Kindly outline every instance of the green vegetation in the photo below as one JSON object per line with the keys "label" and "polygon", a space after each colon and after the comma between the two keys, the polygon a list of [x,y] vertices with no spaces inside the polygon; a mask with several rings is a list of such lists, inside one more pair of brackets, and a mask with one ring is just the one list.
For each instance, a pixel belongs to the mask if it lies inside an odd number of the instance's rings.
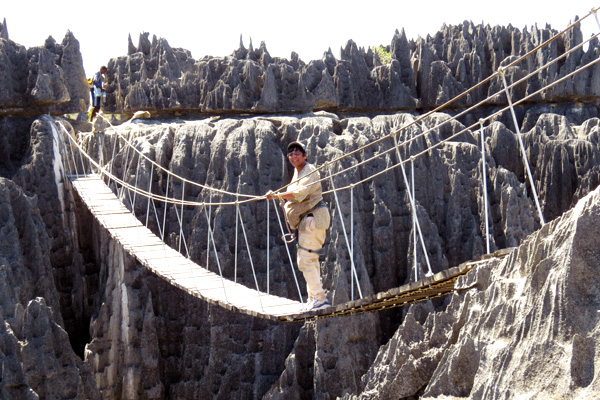
{"label": "green vegetation", "polygon": [[387,51],[386,50],[382,45],[378,45],[380,46],[373,46],[372,49],[378,56],[382,64],[385,64],[390,63],[391,59],[391,53]]}

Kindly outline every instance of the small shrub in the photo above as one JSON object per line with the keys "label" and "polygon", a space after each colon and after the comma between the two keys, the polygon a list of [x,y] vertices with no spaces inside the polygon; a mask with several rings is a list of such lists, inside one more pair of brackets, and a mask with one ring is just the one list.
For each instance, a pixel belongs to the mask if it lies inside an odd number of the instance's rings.
{"label": "small shrub", "polygon": [[380,45],[381,46],[373,46],[372,49],[378,56],[382,64],[385,64],[390,63],[391,59],[391,53],[387,51],[384,47]]}

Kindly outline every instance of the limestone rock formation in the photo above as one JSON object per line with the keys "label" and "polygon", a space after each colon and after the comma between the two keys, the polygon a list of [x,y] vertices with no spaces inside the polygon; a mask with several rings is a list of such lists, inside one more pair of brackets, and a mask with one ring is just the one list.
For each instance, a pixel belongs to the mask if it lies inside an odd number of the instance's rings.
{"label": "limestone rock formation", "polygon": [[[69,187],[66,165],[69,134],[90,151],[102,148],[104,160],[115,149],[117,156],[110,170],[119,177],[163,195],[199,201],[211,199],[206,189],[168,182],[164,173],[149,174],[149,164],[113,146],[116,131],[126,135],[145,156],[191,181],[237,193],[259,195],[288,183],[292,172],[284,157],[287,143],[298,138],[307,144],[311,162],[320,165],[377,140],[375,145],[340,160],[333,173],[395,147],[390,133],[411,124],[397,135],[400,143],[414,137],[408,145],[333,179],[339,189],[422,152],[414,161],[416,208],[433,273],[485,254],[481,135],[473,125],[482,115],[472,112],[454,121],[449,114],[433,113],[416,125],[417,109],[442,103],[550,36],[550,29],[491,28],[469,24],[443,27],[436,36],[409,42],[403,32],[396,33],[389,48],[393,61],[383,66],[375,54],[348,42],[337,61],[331,51],[305,65],[295,54],[288,61],[271,57],[263,42],[258,49],[242,45],[230,56],[193,60],[186,50],[173,48],[164,40],[141,35],[137,47],[129,40],[128,55],[109,62],[109,106],[114,111],[157,110],[172,118],[176,112],[280,113],[190,120],[139,120],[114,128],[98,126],[97,132],[75,132],[66,120],[39,113],[80,111],[88,96],[75,40],[69,32],[61,45],[49,39],[43,47],[26,49],[9,40],[5,22],[0,29],[0,86],[0,290],[0,399],[62,398],[89,399],[112,398],[404,398],[595,398],[600,391],[596,371],[598,290],[593,277],[599,267],[600,123],[596,104],[598,71],[592,68],[516,109],[518,128],[506,112],[483,124],[491,249],[515,248],[504,261],[489,260],[461,279],[456,295],[402,309],[303,323],[277,324],[219,308],[182,292],[143,267],[99,226]],[[402,172],[397,168],[354,188],[354,260],[364,296],[414,280],[412,212]],[[238,252],[240,266],[253,258],[261,285],[269,275],[272,293],[296,298],[296,290],[278,233],[270,232],[271,270],[266,270],[266,220],[276,227],[276,217],[259,202],[240,206],[251,249]],[[333,216],[322,275],[335,305],[351,299],[350,264],[339,217],[349,222],[351,197],[347,190],[326,198]],[[188,206],[181,211],[158,205],[157,213],[166,216],[167,242],[177,248],[181,233],[176,221],[182,219],[191,259],[214,270],[204,210]],[[213,207],[210,214],[224,274],[252,287],[254,280],[249,268],[234,269],[235,208]],[[595,40],[587,52],[578,52],[530,85],[514,89],[526,93],[577,68],[598,49]],[[541,227],[516,132],[520,128],[546,225]],[[496,79],[460,100],[457,107],[473,104],[501,87]],[[149,204],[122,191],[122,199],[144,219]],[[557,54],[581,41],[578,29],[569,37],[548,50]],[[507,69],[508,80],[522,76],[526,68],[518,64]],[[417,247],[418,272],[427,272],[423,249]],[[535,68],[549,55],[542,52],[527,68]],[[506,101],[499,95],[489,107],[493,112]],[[158,233],[156,217],[150,214],[149,227]],[[409,109],[413,112],[381,113],[381,109]],[[347,110],[367,110],[369,115],[347,115]],[[311,112],[323,108],[339,112]]]}
{"label": "limestone rock formation", "polygon": [[56,114],[73,113],[85,111],[89,102],[89,91],[86,80],[78,40],[68,31],[60,45],[52,37],[48,37],[44,46],[34,47],[27,49],[9,39],[4,24],[2,28],[3,34],[0,38],[0,94],[0,115],[23,116],[34,116],[46,113]]}
{"label": "limestone rock formation", "polygon": [[[321,113],[301,117],[262,117],[197,121],[160,127],[153,123],[142,122],[119,130],[140,144],[145,155],[185,178],[224,190],[258,195],[285,183],[291,175],[282,157],[286,142],[299,137],[306,142],[312,160],[319,165],[410,122],[414,117],[408,114],[342,119],[333,114]],[[319,322],[292,329],[293,333],[282,333],[280,327],[267,324],[262,331],[265,337],[281,337],[287,340],[283,346],[291,351],[284,363],[281,352],[270,362],[286,368],[267,393],[266,398],[284,398],[291,395],[320,397],[354,395],[370,389],[367,383],[378,379],[369,375],[368,369],[378,368],[377,345],[393,331],[398,314],[370,314],[351,318]],[[480,165],[481,155],[476,134],[467,134],[440,147],[416,162],[417,199],[422,227],[434,272],[484,254],[482,202]],[[412,248],[410,212],[400,172],[355,189],[355,255],[363,293],[370,294],[405,283],[411,273]],[[495,122],[486,129],[488,188],[492,226],[492,249],[517,246],[540,226],[533,200],[527,194],[524,169],[515,135],[502,122]],[[525,136],[531,163],[535,176],[552,175],[551,180],[577,182],[598,167],[597,118],[572,128],[562,117],[544,114]],[[124,266],[124,277],[116,276],[106,268],[107,283],[106,310],[93,322],[95,338],[88,347],[88,358],[94,365],[121,364],[108,354],[123,354],[114,340],[107,341],[105,337],[121,337],[124,331],[106,316],[122,313],[121,294],[116,293],[118,281],[139,281],[144,288],[153,280],[124,256],[124,261],[105,261],[111,264]],[[340,231],[339,210],[331,204],[334,220],[323,273],[335,304],[349,300],[349,277],[350,263]],[[233,275],[233,255],[230,241],[235,235],[235,210],[223,207],[212,210],[217,229],[215,233],[224,273]],[[242,209],[248,232],[259,281],[265,281],[264,254],[265,214],[262,207]],[[188,209],[183,212],[184,227],[192,258],[203,264],[207,258],[206,221],[201,210]],[[448,339],[440,341],[438,350],[428,336],[396,331],[394,343],[416,342],[420,353],[428,353],[427,361],[419,367],[432,370],[446,357]],[[129,290],[127,298],[140,305],[127,312],[137,315],[150,306],[149,291],[152,299],[152,319],[161,318],[160,304],[154,297],[169,289],[162,284],[154,288]],[[588,148],[587,156],[568,161],[559,169],[551,167],[544,159],[534,156],[540,146],[563,149],[566,154]],[[462,130],[462,124],[454,122],[445,129],[428,133],[403,152],[405,158]],[[579,199],[580,185],[590,187],[583,178],[556,203],[550,196],[542,201],[546,221],[554,218],[549,204],[567,211]],[[275,294],[295,293],[293,283],[285,277],[285,266],[274,267],[271,284]],[[148,172],[144,166],[128,165],[126,174],[117,163],[115,173],[134,179],[136,170],[139,185],[148,187]],[[214,395],[237,393],[231,378],[240,372],[232,366]],[[403,324],[414,324],[419,331],[428,314],[435,315],[432,304],[418,307],[416,322],[409,317]],[[414,380],[402,383],[410,393],[416,393],[431,380],[415,371]],[[106,150],[113,146],[108,136],[89,136],[88,146],[97,147],[103,139]],[[273,242],[271,250],[272,264],[285,259],[282,247]],[[156,323],[156,350],[145,349],[153,355],[163,347],[161,323]],[[266,377],[256,371],[254,392],[264,393]],[[198,189],[187,188],[189,199],[206,200],[207,194]],[[253,286],[252,274],[240,268],[237,273],[238,280]],[[268,361],[253,354],[249,343],[241,346],[255,364]],[[244,325],[245,318],[222,310],[224,319]],[[343,213],[348,219],[349,196],[342,192],[339,197]],[[220,359],[231,359],[233,355],[216,343],[211,349],[218,352]],[[433,114],[425,125],[434,126],[449,117],[442,114]],[[93,246],[105,255],[117,250],[106,243]],[[138,334],[128,331],[127,335],[144,335],[145,317],[139,314]],[[461,314],[449,313],[442,326],[452,326]],[[388,162],[381,160],[368,167],[370,172],[381,170]],[[357,176],[336,178],[336,186],[345,186]],[[169,387],[175,383],[143,383],[140,387]],[[147,205],[141,201],[135,208],[143,220]],[[165,176],[155,176],[155,187],[165,187]],[[446,335],[435,322],[430,336]],[[189,394],[190,385],[177,381],[177,389]],[[423,133],[417,127],[405,133],[403,139]],[[173,185],[172,196],[181,197],[181,185]],[[186,351],[202,359],[203,353],[193,347]],[[207,318],[214,319],[213,313],[220,312],[209,306]],[[126,277],[128,273],[143,274],[144,279]],[[209,365],[203,373],[212,374],[217,366]],[[389,356],[403,357],[393,346]],[[374,152],[382,151],[390,144],[383,142]],[[177,233],[170,238],[172,246],[177,247]],[[174,340],[188,346],[186,339],[176,336]],[[178,218],[172,210],[168,221],[175,222]],[[413,368],[422,361],[417,359],[405,368]],[[357,385],[357,379],[365,373],[364,384]],[[186,297],[185,304],[194,304],[196,300]],[[422,272],[426,268],[419,253]],[[576,137],[563,132],[577,132]],[[357,160],[347,160],[347,167]],[[109,385],[102,390],[116,390]],[[109,372],[99,369],[101,376]]]}
{"label": "limestone rock formation", "polygon": [[8,34],[7,26],[6,24],[6,20],[5,18],[2,24],[0,24],[0,38],[8,40],[9,39]]}
{"label": "limestone rock formation", "polygon": [[424,399],[453,398],[521,398],[525,396],[535,399],[556,398],[596,398],[600,389],[600,383],[593,372],[598,368],[595,354],[598,348],[597,333],[598,329],[597,312],[600,300],[596,284],[591,280],[600,270],[600,187],[579,201],[574,208],[530,236],[504,260],[485,262],[458,282],[459,291],[452,298],[444,312],[431,313],[423,320],[419,320],[424,305],[412,306],[402,325],[386,345],[382,347],[369,370],[362,378],[362,388],[359,394],[344,396],[345,399],[382,399],[418,397]]}
{"label": "limestone rock formation", "polygon": [[2,379],[0,383],[0,396],[4,399],[68,398],[79,399],[100,399],[91,370],[74,351],[63,322],[58,290],[54,284],[54,273],[51,254],[53,242],[48,236],[47,229],[40,212],[39,198],[26,195],[20,187],[5,178],[0,178],[1,213],[0,284],[0,359],[2,366]]}
{"label": "limestone rock formation", "polygon": [[[290,60],[270,57],[264,42],[258,49],[246,49],[240,38],[240,48],[227,57],[206,57],[195,61],[185,49],[171,48],[165,39],[154,36],[150,42],[148,32],[140,35],[138,47],[129,38],[127,55],[109,61],[107,110],[115,112],[130,112],[142,109],[153,111],[155,115],[250,111],[255,113],[313,111],[321,109],[337,111],[429,109],[447,102],[474,86],[481,85],[452,103],[453,108],[472,106],[490,97],[489,105],[506,105],[502,81],[499,77],[488,80],[499,68],[504,67],[508,84],[516,82],[527,74],[582,43],[583,39],[578,25],[570,33],[555,40],[520,64],[512,65],[514,60],[524,55],[556,34],[555,30],[533,26],[531,30],[508,27],[477,25],[467,21],[460,25],[446,25],[434,36],[408,41],[404,31],[396,32],[388,49],[392,60],[383,66],[373,50],[360,48],[351,40],[342,48],[339,61],[328,49],[321,59],[303,63],[294,52]],[[599,95],[600,66],[596,64],[540,93],[540,89],[578,69],[595,58],[600,43],[594,38],[585,51],[580,47],[561,62],[551,64],[547,70],[534,75],[528,84],[519,84],[511,92],[519,98],[531,95],[534,101],[555,102],[567,100],[593,102]]]}

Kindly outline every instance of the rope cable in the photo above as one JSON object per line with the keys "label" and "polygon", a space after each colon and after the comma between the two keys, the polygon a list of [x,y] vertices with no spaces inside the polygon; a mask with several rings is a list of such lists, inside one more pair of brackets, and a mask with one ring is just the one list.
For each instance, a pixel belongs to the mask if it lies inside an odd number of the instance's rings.
{"label": "rope cable", "polygon": [[[347,248],[350,250],[350,244],[348,238],[342,211],[334,184],[333,178],[331,175],[331,166],[329,163],[329,169],[330,173],[329,175],[332,189],[334,188],[333,192],[335,199],[342,227],[342,229],[346,243]],[[360,287],[360,283],[358,278],[355,266],[353,254],[349,251],[351,266],[351,273],[356,281],[357,289],[359,293],[360,298],[363,298],[362,292]]]}
{"label": "rope cable", "polygon": [[287,241],[283,240],[283,238],[285,235],[285,230],[284,230],[281,218],[277,209],[275,198],[273,196],[273,203],[278,222],[282,233],[282,239],[285,245],[286,250],[290,264],[291,270],[294,278],[298,293],[300,302],[302,303],[303,299],[298,281],[295,270],[291,254],[288,245]]}

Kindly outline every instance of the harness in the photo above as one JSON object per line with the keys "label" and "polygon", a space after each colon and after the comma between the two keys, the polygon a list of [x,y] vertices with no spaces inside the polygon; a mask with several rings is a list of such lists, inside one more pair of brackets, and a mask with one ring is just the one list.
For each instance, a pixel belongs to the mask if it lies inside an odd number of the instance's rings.
{"label": "harness", "polygon": [[[322,256],[325,254],[325,246],[323,246],[319,249],[315,250],[311,250],[299,245],[297,235],[290,227],[286,217],[285,219],[284,217],[288,231],[289,232],[282,236],[282,240],[289,244],[296,242],[296,247],[299,249]],[[319,208],[327,207],[327,206],[322,199],[317,205],[310,210],[300,216],[300,222],[306,217],[312,216],[314,211]],[[280,204],[282,208],[285,203],[283,200]]]}

